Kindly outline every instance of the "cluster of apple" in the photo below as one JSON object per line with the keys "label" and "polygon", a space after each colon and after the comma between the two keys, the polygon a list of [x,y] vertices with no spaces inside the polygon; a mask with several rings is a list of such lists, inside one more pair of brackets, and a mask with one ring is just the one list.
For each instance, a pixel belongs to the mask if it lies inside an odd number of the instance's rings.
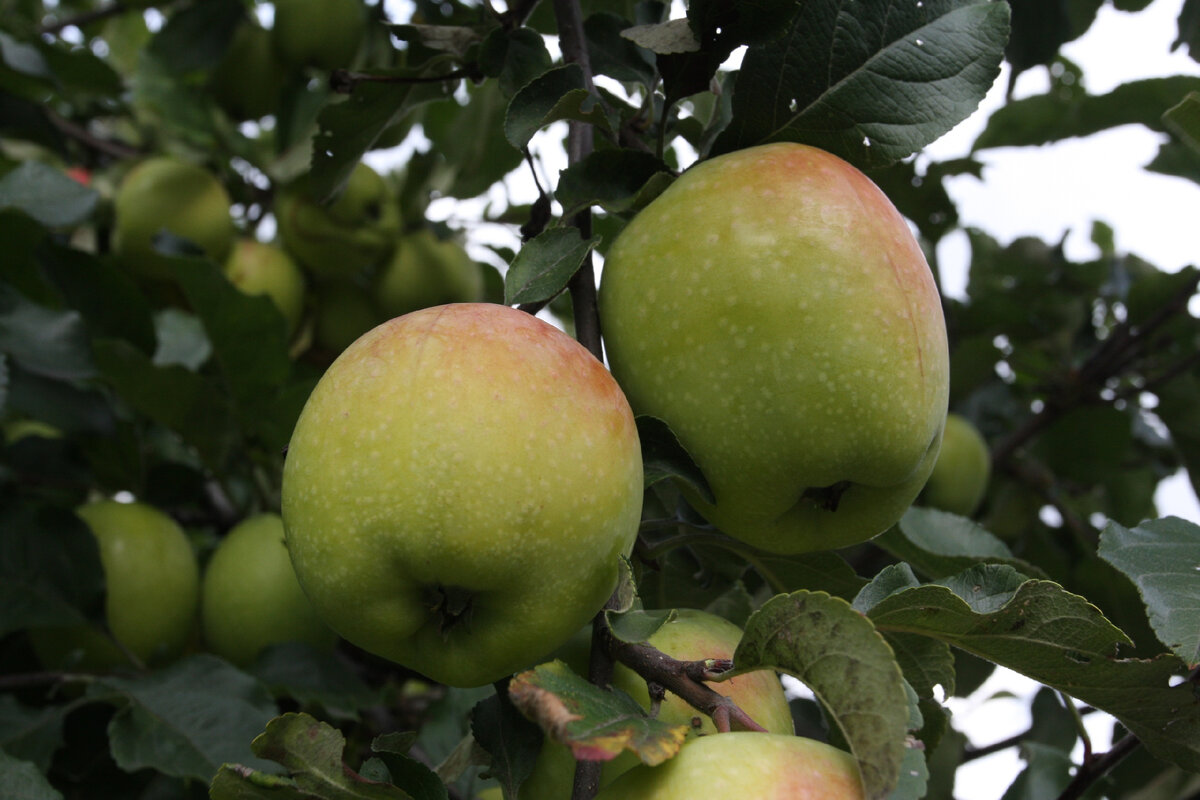
{"label": "cluster of apple", "polygon": [[[865,176],[838,158],[808,146],[781,144],[747,149],[705,161],[687,172],[629,223],[607,254],[600,287],[599,312],[611,370],[557,328],[509,307],[474,303],[441,305],[394,318],[355,340],[328,369],[297,420],[284,468],[282,510],[292,564],[317,612],[346,640],[451,686],[483,686],[546,659],[586,625],[608,600],[638,533],[645,487],[635,413],[664,420],[703,473],[708,489],[681,482],[687,502],[722,532],[768,551],[790,553],[837,548],[866,540],[891,526],[919,495],[939,456],[948,403],[948,353],[940,299],[924,256],[899,212]],[[759,797],[858,797],[861,790],[853,760],[833,748],[794,736],[774,674],[739,697],[769,732],[699,737],[663,767],[610,765],[604,797],[644,798],[721,795],[724,763],[758,764],[771,783]],[[666,627],[711,657],[740,636],[702,615],[685,614]],[[545,747],[527,796],[560,797],[572,760],[553,742]],[[662,642],[662,650],[687,656],[683,641]],[[689,708],[659,711],[691,718]]]}
{"label": "cluster of apple", "polygon": [[103,629],[89,624],[32,630],[31,643],[45,667],[102,670],[132,663],[154,665],[167,663],[200,646],[240,666],[249,666],[268,645],[296,641],[329,650],[337,636],[318,618],[296,579],[285,547],[282,521],[278,514],[265,513],[249,517],[230,529],[201,568],[194,546],[177,521],[147,503],[98,500],[83,505],[76,511],[95,537],[106,586]]}

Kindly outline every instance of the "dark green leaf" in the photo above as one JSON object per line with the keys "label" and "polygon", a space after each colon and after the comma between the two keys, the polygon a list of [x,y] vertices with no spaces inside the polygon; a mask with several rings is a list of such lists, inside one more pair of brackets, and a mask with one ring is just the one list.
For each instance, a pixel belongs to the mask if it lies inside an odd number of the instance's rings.
{"label": "dark green leaf", "polygon": [[14,800],[62,800],[62,794],[56,790],[34,764],[12,756],[0,749],[0,796]]}
{"label": "dark green leaf", "polygon": [[505,304],[511,305],[521,303],[547,301],[562,291],[588,255],[598,244],[599,238],[582,239],[579,230],[573,227],[547,229],[533,239],[525,243],[507,270],[505,277]]}
{"label": "dark green leaf", "polygon": [[503,126],[508,103],[497,82],[489,81],[468,90],[469,101],[464,107],[455,102],[438,103],[428,107],[423,119],[425,131],[433,143],[434,151],[441,156],[440,174],[435,175],[434,182],[441,192],[453,197],[468,198],[478,196],[521,164],[522,154],[518,149],[514,149],[505,137]]}
{"label": "dark green leaf", "polygon": [[1179,141],[1173,139],[1162,144],[1154,159],[1145,166],[1147,170],[1184,178],[1200,184],[1200,157],[1193,149]]}
{"label": "dark green leaf", "polygon": [[531,81],[548,70],[553,63],[542,36],[529,28],[520,28],[511,32],[499,27],[492,31],[484,41],[480,51],[481,67],[488,76],[498,78],[501,91],[506,97],[510,97]]}
{"label": "dark green leaf", "polygon": [[1041,800],[1045,798],[1059,796],[1071,781],[1072,771],[1074,766],[1067,752],[1035,742],[1023,742],[1020,749],[1020,754],[1026,765],[1016,779],[1004,793],[1002,800]]}
{"label": "dark green leaf", "polygon": [[573,120],[592,124],[607,132],[612,133],[612,126],[597,96],[586,88],[583,71],[576,63],[551,69],[529,83],[516,93],[509,104],[504,124],[505,137],[513,147],[522,150],[540,129],[558,120]]}
{"label": "dark green leaf", "polygon": [[[235,28],[245,18],[246,8],[240,0],[206,0],[205,2],[192,4],[169,16],[166,23],[148,44],[147,49],[167,70],[178,73],[209,69],[217,64],[226,51]],[[247,80],[253,80],[254,76],[246,76]]]}
{"label": "dark green leaf", "polygon": [[527,718],[515,707],[508,694],[499,691],[475,706],[471,714],[471,729],[475,739],[491,757],[490,775],[500,782],[508,796],[516,797],[519,787],[531,774],[542,746],[543,737],[541,729]]}
{"label": "dark green leaf", "polygon": [[832,725],[836,725],[858,761],[867,798],[886,798],[899,781],[909,720],[909,702],[902,675],[890,647],[872,623],[843,600],[823,593],[801,591],[774,597],[751,616],[733,658],[737,674],[768,666],[787,673],[804,682],[821,702]]}
{"label": "dark green leaf", "polygon": [[18,759],[30,761],[42,772],[48,771],[54,754],[63,743],[63,723],[68,711],[61,706],[32,707],[23,705],[11,694],[0,695],[0,751]]}
{"label": "dark green leaf", "polygon": [[70,306],[80,312],[92,337],[109,337],[125,339],[144,352],[152,352],[155,347],[155,331],[149,303],[128,271],[109,261],[97,258],[81,250],[47,242],[37,253],[38,262]]}
{"label": "dark green leaf", "polygon": [[647,611],[635,609],[619,614],[606,610],[606,614],[613,636],[619,641],[634,643],[640,643],[647,642],[654,633],[663,625],[675,617],[675,609],[670,609],[655,611]]}
{"label": "dark green leaf", "polygon": [[903,633],[885,633],[884,637],[892,649],[905,679],[920,698],[927,699],[936,697],[935,687],[941,687],[946,697],[954,696],[956,679],[954,655],[948,644],[928,637]]}
{"label": "dark green leaf", "polygon": [[94,189],[86,187],[69,177],[60,170],[38,161],[29,160],[23,162],[16,168],[0,179],[0,208],[10,207],[20,209],[42,224],[51,227],[60,227],[78,224],[86,219],[93,211],[100,196]]}
{"label": "dark green leaf", "polygon": [[1007,545],[970,519],[936,509],[915,506],[906,511],[899,524],[871,541],[932,579],[958,573],[976,563],[1007,563],[1030,577],[1046,577],[1039,568],[1015,558]]}
{"label": "dark green leaf", "polygon": [[652,86],[656,74],[653,55],[621,34],[631,26],[626,19],[611,13],[596,13],[584,19],[584,29],[591,66],[596,74],[607,75],[615,80]]}
{"label": "dark green leaf", "polygon": [[665,421],[648,415],[637,416],[636,422],[642,450],[644,486],[649,487],[663,479],[676,479],[692,487],[708,502],[714,502],[712,492],[702,472],[671,430]]}
{"label": "dark green leaf", "polygon": [[1184,0],[1177,22],[1177,36],[1172,45],[1172,51],[1182,45],[1187,46],[1190,55],[1193,60],[1200,61],[1200,0]]}
{"label": "dark green leaf", "polygon": [[795,141],[821,147],[864,169],[894,163],[929,144],[974,111],[997,76],[1008,31],[1008,4],[968,0],[896,5],[883,0],[847,4],[823,1],[805,3],[789,29],[780,37],[762,45],[751,46],[744,59],[733,102],[733,120],[713,146],[717,153],[775,141]]}
{"label": "dark green leaf", "polygon": [[330,653],[322,652],[299,642],[287,642],[268,647],[261,652],[250,671],[277,695],[289,697],[305,705],[317,705],[331,712],[353,716],[363,709],[379,703],[380,699],[343,660]]}
{"label": "dark green leaf", "polygon": [[692,0],[687,7],[687,20],[697,38],[702,42],[718,40],[731,49],[738,45],[759,43],[772,40],[786,30],[802,4],[789,0]]}
{"label": "dark green leaf", "polygon": [[563,216],[567,217],[591,205],[596,205],[612,213],[621,213],[644,204],[642,200],[644,186],[659,175],[670,179],[670,171],[662,161],[651,154],[640,151],[623,149],[607,149],[593,152],[581,161],[571,165],[561,173],[554,197],[563,205]]}
{"label": "dark green leaf", "polygon": [[54,310],[32,302],[8,285],[0,282],[0,352],[5,352],[22,368],[37,375],[62,380],[73,380],[91,377],[95,370],[89,351],[88,336],[80,313],[73,310]]}
{"label": "dark green leaf", "polygon": [[1163,121],[1166,128],[1194,151],[1200,155],[1200,91],[1192,91],[1180,103],[1165,111]]}
{"label": "dark green leaf", "polygon": [[1126,575],[1136,585],[1149,614],[1150,622],[1160,641],[1192,667],[1200,665],[1200,584],[1200,526],[1174,517],[1148,521],[1131,529],[1110,521],[1101,535],[1099,555]]}
{"label": "dark green leaf", "polygon": [[1008,0],[1012,10],[1011,36],[1004,53],[1017,75],[1033,66],[1048,64],[1055,59],[1062,45],[1077,38],[1090,26],[1104,0]]}

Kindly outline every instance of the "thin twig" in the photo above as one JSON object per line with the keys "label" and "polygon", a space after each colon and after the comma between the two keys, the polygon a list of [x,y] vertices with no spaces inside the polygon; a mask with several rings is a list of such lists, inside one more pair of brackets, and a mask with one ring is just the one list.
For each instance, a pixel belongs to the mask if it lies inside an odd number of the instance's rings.
{"label": "thin twig", "polygon": [[1118,742],[1109,750],[1090,759],[1084,759],[1073,779],[1059,796],[1057,800],[1077,800],[1100,778],[1108,772],[1118,763],[1140,746],[1141,742],[1135,735],[1128,734]]}

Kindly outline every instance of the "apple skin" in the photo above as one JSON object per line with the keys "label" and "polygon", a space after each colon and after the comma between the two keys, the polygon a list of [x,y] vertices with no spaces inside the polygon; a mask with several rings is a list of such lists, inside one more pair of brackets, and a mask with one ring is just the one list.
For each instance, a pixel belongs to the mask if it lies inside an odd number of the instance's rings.
{"label": "apple skin", "polygon": [[691,800],[695,798],[752,797],[756,800],[861,800],[865,797],[857,764],[852,755],[821,742],[792,735],[755,732],[730,732],[699,737],[685,744],[676,756],[655,767],[641,765],[626,773],[597,795],[597,800]]}
{"label": "apple skin", "polygon": [[238,289],[249,295],[265,295],[272,300],[286,321],[289,335],[296,330],[303,315],[307,283],[303,271],[282,248],[249,238],[243,237],[236,241],[224,265],[225,275]]}
{"label": "apple skin", "polygon": [[973,516],[986,492],[991,472],[991,460],[987,442],[971,422],[959,414],[947,414],[942,445],[938,458],[921,495],[921,501],[926,505],[963,516]]}
{"label": "apple skin", "polygon": [[549,324],[510,307],[478,303],[440,306],[392,319],[362,336],[334,361],[311,394],[295,426],[284,467],[281,503],[289,551],[302,586],[328,625],[353,644],[451,686],[479,686],[509,675],[562,644],[601,608],[617,584],[619,557],[630,552],[638,528],[643,491],[640,447],[630,407],[610,374],[585,348]]}
{"label": "apple skin", "polygon": [[282,190],[276,199],[275,211],[280,238],[285,248],[312,274],[322,279],[351,279],[390,255],[401,230],[400,205],[382,177],[369,166],[360,162],[353,170],[341,194],[327,205],[321,205],[312,197],[308,175],[303,176]]}
{"label": "apple skin", "polygon": [[[737,625],[719,616],[702,610],[682,608],[676,610],[676,616],[653,633],[647,642],[667,655],[680,660],[731,659],[743,632]],[[772,733],[792,734],[794,730],[792,714],[782,684],[773,670],[757,670],[724,681],[707,684],[714,690],[731,698],[753,719]],[[531,774],[519,791],[521,800],[570,800],[576,763],[567,745],[547,740]],[[669,724],[699,724],[688,733],[689,740],[698,735],[716,734],[717,730],[711,719],[675,695],[669,693],[660,705],[657,718]],[[645,680],[624,665],[616,664],[611,685],[631,695],[644,709],[650,710],[650,699]],[[625,772],[641,763],[634,753],[628,751],[603,764],[600,784],[603,788]],[[571,640],[578,647],[556,654],[582,674],[586,672],[590,632],[590,625],[584,638]]]}
{"label": "apple skin", "polygon": [[284,63],[295,68],[311,66],[324,70],[350,67],[365,37],[366,21],[364,6],[361,0],[275,0],[272,39],[276,55]]}
{"label": "apple skin", "polygon": [[786,143],[749,148],[707,160],[690,169],[632,220],[615,241],[604,265],[598,304],[610,363],[635,412],[664,419],[705,475],[716,501],[708,504],[689,486],[682,489],[699,512],[727,534],[772,552],[791,553],[837,548],[865,540],[892,526],[917,496],[936,460],[948,400],[948,350],[941,304],[929,267],[905,220],[871,180],[843,160],[813,147]]}
{"label": "apple skin", "polygon": [[[106,585],[105,618],[109,631],[131,653],[146,664],[163,664],[179,656],[195,631],[198,617],[200,572],[196,555],[185,533],[173,519],[150,505],[102,500],[83,505],[76,511],[96,537]],[[105,634],[93,626],[82,625],[31,631],[31,642],[42,663],[49,668],[67,667],[98,671],[129,664],[129,659]]]}
{"label": "apple skin", "polygon": [[210,75],[209,90],[216,103],[236,120],[259,119],[276,111],[285,82],[287,70],[275,55],[271,32],[263,28],[255,20],[247,19],[235,28],[226,52]]}
{"label": "apple skin", "polygon": [[219,263],[223,262],[235,239],[236,231],[230,212],[230,197],[217,177],[203,167],[171,156],[154,156],[135,165],[120,183],[114,199],[115,219],[113,250],[121,261],[140,274],[157,279],[169,278],[168,258],[157,253],[153,247],[153,237],[164,229],[199,246],[206,255]]}
{"label": "apple skin", "polygon": [[204,641],[212,652],[239,666],[251,665],[264,647],[283,642],[304,642],[320,650],[331,650],[337,637],[320,619],[302,590],[293,570],[285,543],[282,519],[278,514],[264,513],[245,519],[229,531],[213,553],[205,569],[201,586],[201,616]]}
{"label": "apple skin", "polygon": [[390,259],[381,271],[376,285],[376,298],[382,310],[390,316],[398,316],[423,308],[458,302],[475,302],[483,299],[484,279],[480,265],[473,261],[463,248],[456,242],[439,240],[433,232],[426,228],[401,237]]}

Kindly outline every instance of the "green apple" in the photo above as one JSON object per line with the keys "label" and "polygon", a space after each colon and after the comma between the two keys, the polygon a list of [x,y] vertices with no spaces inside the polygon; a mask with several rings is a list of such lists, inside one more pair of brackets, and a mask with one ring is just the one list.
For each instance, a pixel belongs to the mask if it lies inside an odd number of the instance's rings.
{"label": "green apple", "polygon": [[398,316],[416,310],[442,304],[461,302],[475,302],[483,299],[484,279],[482,269],[457,242],[438,239],[431,230],[424,229],[404,236],[400,239],[391,257],[380,272],[377,283],[376,296],[381,309],[390,316]]}
{"label": "green apple", "polygon": [[596,800],[691,800],[695,798],[753,798],[757,800],[862,800],[865,796],[857,763],[851,755],[822,742],[792,735],[752,732],[730,732],[700,737],[684,745],[674,757],[655,767],[639,766],[626,773],[599,794]]}
{"label": "green apple", "polygon": [[372,328],[384,321],[384,316],[378,309],[367,291],[351,283],[333,282],[319,287],[317,294],[313,336],[314,342],[323,349],[334,354],[339,353]]}
{"label": "green apple", "polygon": [[216,103],[236,120],[258,119],[275,112],[279,104],[287,70],[275,56],[271,33],[249,17],[236,27],[225,53],[211,74],[208,88]]}
{"label": "green apple", "polygon": [[265,295],[272,300],[286,321],[289,334],[295,331],[303,315],[306,291],[306,281],[303,271],[282,248],[246,237],[236,240],[224,265],[225,274],[233,285],[248,295]]}
{"label": "green apple", "polygon": [[296,68],[310,66],[325,70],[350,67],[364,39],[366,31],[365,7],[362,0],[274,0],[274,15],[272,38],[276,54],[284,63]]}
{"label": "green apple", "polygon": [[283,523],[279,514],[263,513],[244,520],[229,531],[213,553],[204,571],[201,588],[201,615],[204,640],[209,650],[240,666],[251,665],[263,648],[273,644],[296,641],[324,650],[331,650],[337,638],[320,619],[302,590],[293,570],[285,543]]}
{"label": "green apple", "polygon": [[[738,626],[723,618],[705,611],[681,608],[649,638],[648,643],[672,658],[682,660],[731,659],[743,632]],[[772,733],[790,734],[794,731],[791,711],[781,682],[773,670],[759,670],[708,685],[716,691],[731,698],[755,721]],[[533,772],[521,787],[519,797],[531,800],[570,800],[576,762],[568,747],[557,742],[547,741],[537,759]],[[669,724],[691,726],[689,737],[717,733],[712,720],[675,695],[669,693],[659,707],[657,718]],[[645,680],[624,665],[618,664],[614,670],[612,685],[628,694],[649,711],[650,699]],[[632,752],[624,752],[616,758],[603,764],[600,785],[605,786],[640,762]],[[558,654],[582,674],[587,668],[587,646],[576,653]]]}
{"label": "green apple", "polygon": [[689,487],[683,489],[696,509],[723,532],[773,552],[793,553],[841,547],[866,540],[891,526],[916,498],[936,460],[948,399],[948,351],[940,299],[931,272],[906,222],[882,192],[856,168],[829,153],[803,145],[786,143],[747,148],[694,165],[634,218],[614,242],[603,267],[598,305],[611,367],[636,413],[664,419],[701,469],[716,500],[710,503]]}
{"label": "green apple", "polygon": [[921,496],[922,502],[926,505],[964,516],[971,516],[977,509],[987,489],[991,468],[990,454],[987,443],[974,425],[962,416],[953,413],[947,415],[941,450]]}
{"label": "green apple", "polygon": [[202,166],[170,156],[155,156],[140,162],[121,181],[114,198],[115,224],[113,235],[113,251],[121,261],[140,274],[154,278],[169,278],[167,259],[153,249],[153,237],[161,231],[166,230],[199,246],[207,256],[218,262],[224,260],[235,239],[236,231],[230,212],[230,197],[217,177]]}
{"label": "green apple", "polygon": [[551,325],[513,308],[488,304],[454,304],[418,311],[379,325],[345,350],[324,373],[296,422],[283,472],[282,507],[289,551],[302,586],[327,624],[351,643],[450,686],[480,686],[515,672],[562,644],[601,608],[616,586],[620,557],[630,551],[638,528],[643,491],[640,448],[630,407],[610,374],[585,348]]}
{"label": "green apple", "polygon": [[106,586],[105,621],[109,631],[121,647],[97,628],[82,625],[31,631],[31,641],[43,664],[51,668],[63,667],[101,670],[130,663],[122,647],[145,664],[165,663],[181,654],[196,626],[199,598],[199,569],[196,555],[183,529],[166,514],[147,504],[104,500],[86,504],[76,511],[96,537]]}
{"label": "green apple", "polygon": [[381,262],[392,252],[401,229],[401,215],[398,201],[381,175],[361,161],[353,170],[342,192],[326,206],[313,199],[308,175],[303,176],[279,193],[275,209],[280,237],[285,248],[306,268],[322,279],[348,279]]}
{"label": "green apple", "polygon": [[28,418],[11,420],[3,425],[3,439],[6,444],[11,444],[28,437],[37,437],[49,439],[58,439],[62,437],[62,431],[54,426],[39,420]]}

